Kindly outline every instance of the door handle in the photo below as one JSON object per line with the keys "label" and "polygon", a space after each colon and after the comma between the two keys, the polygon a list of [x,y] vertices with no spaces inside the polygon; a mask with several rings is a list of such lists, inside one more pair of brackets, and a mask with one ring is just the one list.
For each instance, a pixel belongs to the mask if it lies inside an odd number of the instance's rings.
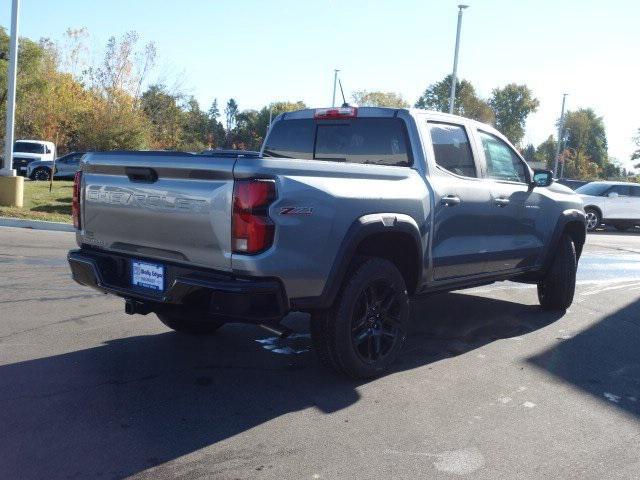
{"label": "door handle", "polygon": [[442,196],[441,203],[442,204],[446,206],[455,206],[461,203],[461,201],[459,197],[452,195],[447,195],[443,197]]}
{"label": "door handle", "polygon": [[495,198],[494,201],[496,205],[500,207],[504,207],[508,205],[510,201],[508,198],[501,197],[499,198]]}

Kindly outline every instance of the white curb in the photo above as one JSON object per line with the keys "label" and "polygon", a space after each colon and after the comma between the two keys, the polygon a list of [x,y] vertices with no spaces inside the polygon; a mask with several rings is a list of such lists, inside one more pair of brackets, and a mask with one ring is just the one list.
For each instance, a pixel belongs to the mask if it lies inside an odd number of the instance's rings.
{"label": "white curb", "polygon": [[0,217],[0,227],[11,227],[26,228],[40,230],[58,231],[69,232],[74,232],[75,230],[72,224],[69,224],[57,222],[44,221],[25,219],[21,219],[6,217]]}

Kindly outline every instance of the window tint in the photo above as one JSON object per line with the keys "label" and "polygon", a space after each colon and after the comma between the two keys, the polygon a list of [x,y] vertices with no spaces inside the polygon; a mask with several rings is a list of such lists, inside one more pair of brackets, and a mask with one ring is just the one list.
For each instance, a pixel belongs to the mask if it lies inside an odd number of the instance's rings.
{"label": "window tint", "polygon": [[292,120],[284,120],[276,122],[269,135],[263,153],[265,157],[297,158],[298,159],[312,159],[315,133],[315,122],[310,119],[296,119]]}
{"label": "window tint", "polygon": [[267,140],[264,152],[264,157],[275,157],[322,160],[395,166],[407,166],[411,164],[407,145],[405,131],[402,121],[396,118],[358,118],[347,120],[316,121],[312,119],[296,120],[282,120],[275,124]]}
{"label": "window tint", "polygon": [[640,186],[631,186],[631,196],[636,197],[640,197]]}
{"label": "window tint", "polygon": [[591,182],[576,189],[575,192],[581,194],[592,196],[599,196],[603,195],[609,186],[606,184]]}
{"label": "window tint", "polygon": [[36,143],[28,142],[15,142],[13,151],[19,153],[35,153],[39,154],[41,153],[45,153],[45,149],[44,145]]}
{"label": "window tint", "polygon": [[404,131],[401,120],[393,118],[362,118],[344,122],[318,123],[316,136],[315,159],[323,160],[344,161],[350,163],[358,163],[397,166],[406,166],[410,164],[408,157]]}
{"label": "window tint", "polygon": [[607,193],[615,192],[616,193],[620,196],[629,196],[630,192],[629,193],[630,187],[626,185],[616,185],[612,187],[611,187],[609,191]]}
{"label": "window tint", "polygon": [[477,177],[477,173],[468,138],[464,127],[460,126],[441,123],[433,123],[429,122],[429,127],[436,163],[441,167],[454,174],[470,177]]}
{"label": "window tint", "polygon": [[527,179],[525,172],[525,164],[507,144],[499,138],[485,132],[479,131],[485,155],[487,167],[487,176],[494,179],[526,183]]}

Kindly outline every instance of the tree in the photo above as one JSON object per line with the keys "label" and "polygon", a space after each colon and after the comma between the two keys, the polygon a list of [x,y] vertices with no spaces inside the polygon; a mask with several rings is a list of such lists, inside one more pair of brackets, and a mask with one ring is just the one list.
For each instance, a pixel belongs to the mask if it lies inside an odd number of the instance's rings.
{"label": "tree", "polygon": [[[470,82],[464,80],[457,80],[456,89],[454,111],[455,114],[474,119],[486,123],[492,124],[494,120],[494,114],[489,105],[476,94],[475,89]],[[445,112],[449,112],[449,100],[452,75],[447,75],[444,79],[429,86],[415,104],[416,108],[430,109]]]}
{"label": "tree", "polygon": [[514,145],[518,145],[524,136],[526,120],[530,113],[536,112],[540,102],[534,97],[532,91],[525,85],[519,85],[512,83],[502,88],[497,88],[493,89],[491,97],[488,102],[494,113],[495,117],[495,127],[506,136]]}
{"label": "tree", "polygon": [[227,132],[230,132],[235,125],[237,116],[239,111],[238,105],[234,98],[230,98],[227,103],[225,110],[226,126]]}
{"label": "tree", "polygon": [[[638,130],[638,135],[633,138],[635,139],[633,139],[635,143],[639,148],[632,154],[631,159],[631,160],[635,160],[640,159],[640,127]],[[640,168],[640,163],[639,163],[635,165],[635,168]]]}
{"label": "tree", "polygon": [[528,144],[522,152],[522,154],[524,158],[527,162],[533,162],[537,161],[536,156],[536,149],[534,145],[532,144]]}
{"label": "tree", "polygon": [[111,95],[118,97],[117,92],[122,91],[138,99],[141,91],[141,87],[154,64],[156,55],[155,45],[151,43],[146,44],[142,50],[137,49],[138,36],[136,32],[128,31],[119,40],[112,36],[108,39],[103,59],[101,63],[88,69],[88,76],[93,88],[108,99],[112,100]]}
{"label": "tree", "polygon": [[231,135],[233,148],[244,149],[256,149],[260,146],[264,133],[259,131],[258,127],[260,113],[255,110],[245,110],[237,115],[236,120],[236,125]]}
{"label": "tree", "polygon": [[182,111],[178,103],[179,100],[177,95],[169,93],[165,85],[160,84],[156,84],[151,86],[141,95],[141,106],[144,112],[151,123],[152,135],[151,148],[156,149],[166,149],[173,150],[178,149],[182,141]]}
{"label": "tree", "polygon": [[[19,79],[16,86],[16,138],[23,137],[23,131],[32,131],[30,115],[31,111],[23,108],[26,96],[41,95],[46,86],[46,78],[42,73],[42,65],[45,53],[41,45],[27,38],[19,38],[17,75]],[[7,80],[8,76],[9,38],[4,28],[0,26],[0,138],[4,140],[8,87]]]}
{"label": "tree", "polygon": [[208,111],[207,143],[210,148],[219,148],[225,145],[226,137],[226,133],[224,127],[221,122],[217,121],[220,115],[217,99],[214,99]]}
{"label": "tree", "polygon": [[302,101],[294,102],[283,101],[279,102],[274,102],[258,111],[252,110],[245,111],[237,115],[237,124],[233,131],[231,145],[237,148],[243,148],[257,150],[260,148],[268,129],[270,116],[273,120],[279,115],[286,112],[304,109],[306,106]]}
{"label": "tree", "polygon": [[598,164],[591,159],[584,148],[572,149],[574,148],[566,148],[561,154],[559,159],[560,163],[564,163],[564,177],[577,179],[590,180],[597,178],[600,172]]}
{"label": "tree", "polygon": [[601,176],[605,179],[611,180],[626,179],[626,171],[618,160],[614,159],[609,159],[602,168]]}
{"label": "tree", "polygon": [[90,94],[70,73],[60,71],[59,66],[60,57],[56,46],[48,40],[42,40],[39,45],[42,50],[38,74],[41,80],[39,88],[24,93],[17,110],[17,130],[20,137],[40,138],[53,141],[61,152],[74,148],[78,140],[78,131],[81,114],[88,109],[91,103]]}
{"label": "tree", "polygon": [[105,50],[103,60],[98,64],[88,69],[89,90],[92,95],[92,105],[89,111],[85,113],[82,125],[84,136],[84,147],[88,149],[108,150],[119,149],[147,149],[151,142],[152,124],[141,107],[139,95],[141,87],[155,60],[155,48],[152,43],[148,44],[140,51],[137,47],[138,35],[134,32],[127,32],[119,40],[114,37],[109,38]]}
{"label": "tree", "polygon": [[601,168],[607,161],[607,142],[604,124],[602,117],[598,117],[592,109],[588,108],[567,112],[564,121],[567,140],[566,144],[566,148],[583,151],[587,156]]}
{"label": "tree", "polygon": [[536,148],[535,160],[539,162],[544,162],[549,170],[553,170],[555,163],[555,159],[557,144],[553,136],[549,136],[547,139]]}
{"label": "tree", "polygon": [[381,107],[404,108],[408,108],[409,105],[400,94],[393,92],[385,92],[377,91],[369,92],[365,90],[353,92],[352,96],[354,103],[359,106],[366,107]]}
{"label": "tree", "polygon": [[210,119],[215,120],[220,116],[219,108],[218,106],[217,97],[212,103],[208,111],[208,115]]}
{"label": "tree", "polygon": [[78,149],[87,150],[143,150],[148,149],[151,142],[151,126],[150,122],[133,97],[122,91],[114,91],[111,95],[111,102],[105,102],[103,98],[95,95],[91,95],[91,104],[88,110],[83,112],[80,120]]}
{"label": "tree", "polygon": [[194,97],[190,97],[187,101],[185,107],[182,120],[183,134],[183,141],[180,148],[186,151],[201,151],[207,147],[207,139],[209,131],[209,116],[205,112],[201,110],[197,101]]}

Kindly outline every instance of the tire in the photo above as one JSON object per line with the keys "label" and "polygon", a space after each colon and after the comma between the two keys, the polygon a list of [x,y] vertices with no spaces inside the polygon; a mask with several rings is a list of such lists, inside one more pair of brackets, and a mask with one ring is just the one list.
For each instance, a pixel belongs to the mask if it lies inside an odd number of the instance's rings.
{"label": "tire", "polygon": [[539,301],[543,309],[548,310],[556,310],[565,311],[572,303],[575,291],[577,263],[575,247],[569,235],[563,234],[551,265],[543,280],[537,284],[537,288]]}
{"label": "tire", "polygon": [[197,335],[201,335],[212,334],[225,324],[223,321],[213,318],[206,318],[195,316],[191,316],[163,313],[156,313],[157,316],[163,324],[177,332],[186,334]]}
{"label": "tire", "polygon": [[39,167],[34,170],[34,171],[31,176],[31,179],[37,181],[49,181],[50,179],[50,171],[48,168],[44,167]]}
{"label": "tire", "polygon": [[340,292],[331,308],[325,311],[313,313],[311,317],[311,329],[312,341],[320,362],[327,367],[352,378],[366,379],[382,375],[396,359],[405,342],[409,315],[409,303],[407,289],[403,278],[396,266],[387,260],[369,257],[350,271],[344,281]]}
{"label": "tire", "polygon": [[321,364],[328,369],[338,372],[342,372],[342,369],[330,347],[329,338],[328,340],[330,310],[319,310],[311,313],[310,324],[311,339],[314,350]]}
{"label": "tire", "polygon": [[594,208],[588,207],[585,209],[587,224],[587,231],[592,232],[596,230],[600,226],[602,222],[602,217],[599,211]]}

